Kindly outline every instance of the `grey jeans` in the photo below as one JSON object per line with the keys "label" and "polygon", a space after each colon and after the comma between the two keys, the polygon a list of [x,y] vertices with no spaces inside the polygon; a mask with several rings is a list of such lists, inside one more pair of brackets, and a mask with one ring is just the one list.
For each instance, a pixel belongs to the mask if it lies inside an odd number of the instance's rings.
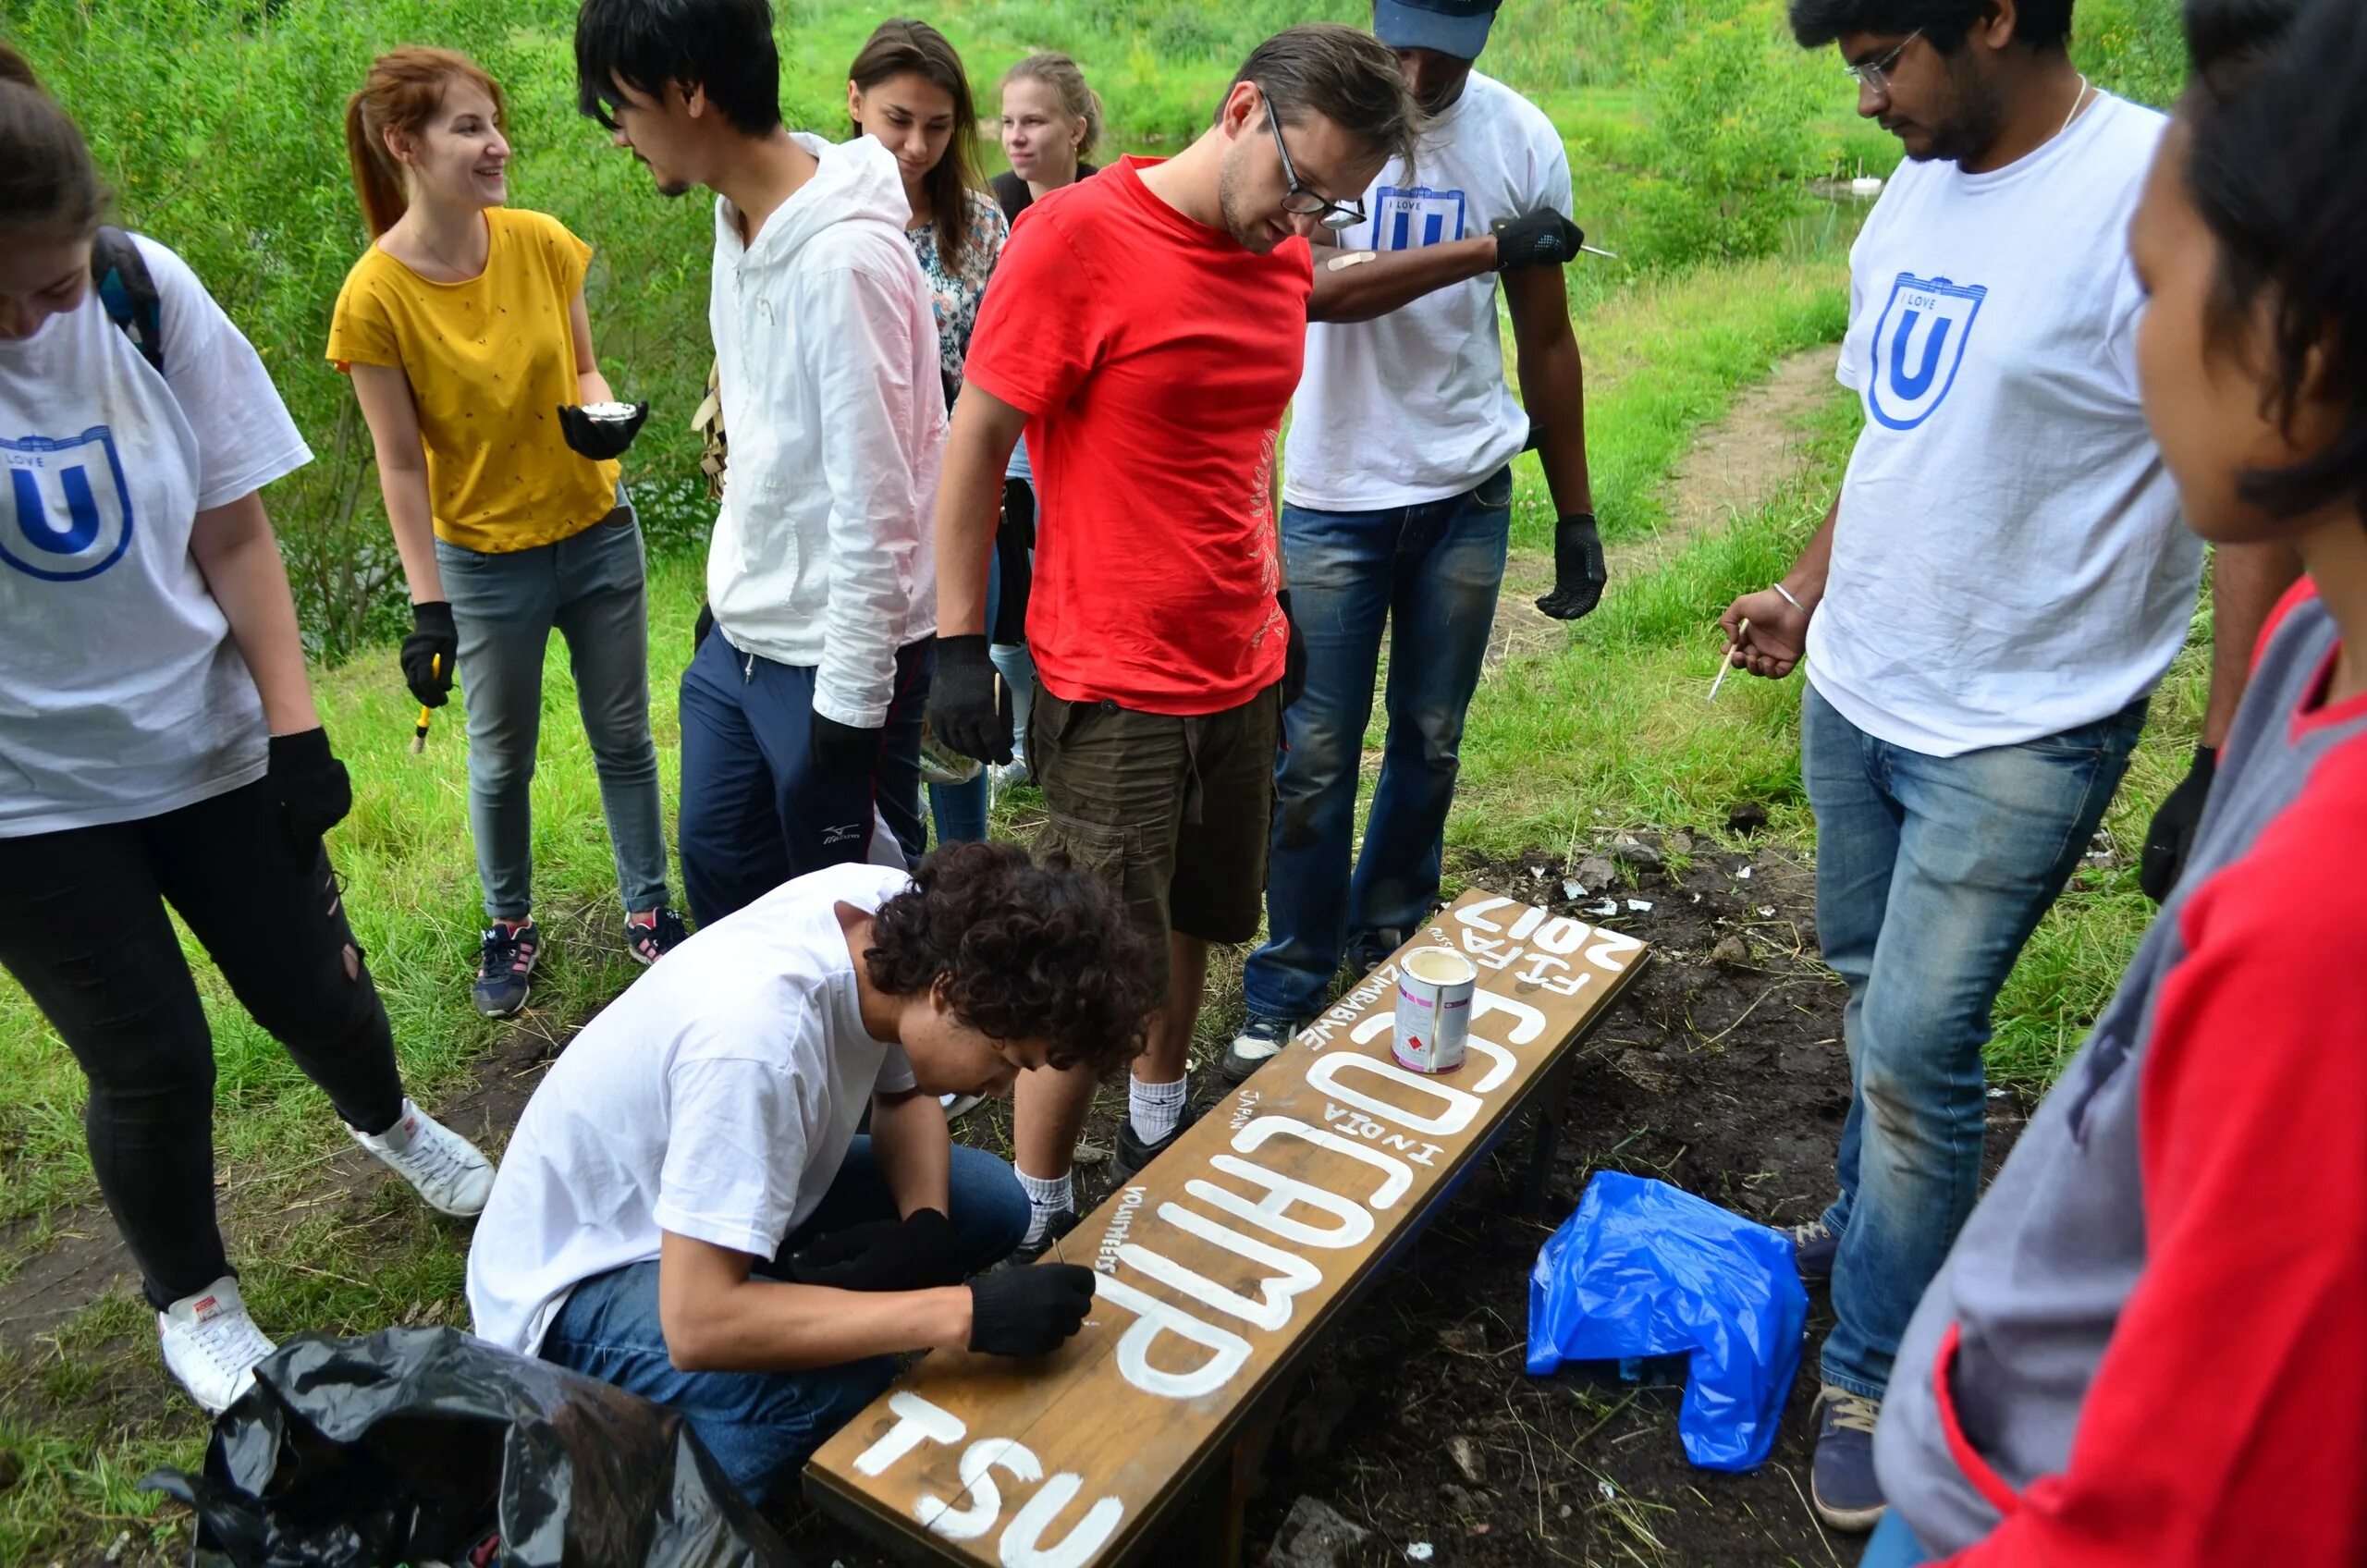
{"label": "grey jeans", "polygon": [[437,539],[435,551],[459,636],[459,680],[467,699],[471,821],[486,914],[494,918],[521,920],[532,906],[532,838],[529,792],[535,767],[546,643],[554,626],[565,636],[583,724],[593,753],[624,908],[635,913],[668,904],[667,866],[656,753],[649,718],[644,554],[636,516],[620,491],[618,507],[597,524],[560,542],[514,552],[487,555]]}

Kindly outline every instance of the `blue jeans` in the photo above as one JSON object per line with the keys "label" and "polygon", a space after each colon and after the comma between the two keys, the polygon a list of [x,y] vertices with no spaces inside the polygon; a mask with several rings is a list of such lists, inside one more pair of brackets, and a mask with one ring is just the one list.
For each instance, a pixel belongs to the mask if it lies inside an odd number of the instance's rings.
{"label": "blue jeans", "polygon": [[[1512,478],[1507,467],[1467,493],[1437,502],[1375,512],[1339,513],[1284,507],[1280,522],[1294,612],[1308,657],[1306,692],[1284,714],[1284,748],[1279,759],[1268,900],[1269,938],[1249,959],[1243,981],[1247,1010],[1254,1016],[1299,1022],[1318,1012],[1352,938],[1359,956],[1392,951],[1427,915],[1439,888],[1443,827],[1453,793],[1466,713],[1481,671],[1506,556]],[[1385,752],[1361,851],[1350,870],[1359,767],[1385,625],[1391,636]]]}
{"label": "blue jeans", "polygon": [[810,750],[816,669],[777,663],[736,649],[717,628],[699,646],[681,683],[681,787],[679,830],[686,896],[699,925],[711,925],[796,876],[867,858],[875,808],[894,833],[909,863],[926,850],[919,778],[920,727],[934,660],[933,643],[916,642],[899,651],[881,755],[873,774],[841,773],[820,765]]}
{"label": "blue jeans", "polygon": [[[539,1351],[544,1359],[600,1379],[681,1413],[713,1458],[752,1501],[763,1502],[778,1482],[791,1479],[812,1452],[889,1385],[896,1366],[892,1355],[798,1371],[685,1372],[673,1367],[658,1313],[658,1263],[651,1260],[595,1277],[576,1286],[555,1318]],[[978,1272],[1008,1255],[1024,1236],[1030,1216],[1028,1201],[1009,1163],[958,1144],[951,1149],[950,1216],[963,1274]],[[897,1209],[874,1159],[868,1136],[858,1135],[815,1215],[785,1240],[777,1259],[757,1264],[754,1273],[778,1278],[788,1256],[822,1236],[858,1223],[896,1218]]]}
{"label": "blue jeans", "polygon": [[620,491],[618,508],[602,522],[558,543],[509,553],[484,554],[437,539],[434,550],[458,635],[459,680],[466,696],[471,827],[487,917],[521,920],[532,909],[530,784],[535,771],[546,643],[555,626],[566,639],[582,721],[593,753],[623,904],[629,913],[656,909],[669,902],[656,757],[649,717],[644,546],[635,515]]}
{"label": "blue jeans", "polygon": [[1919,1568],[1932,1561],[1910,1528],[1894,1509],[1886,1512],[1874,1529],[1858,1568]]}
{"label": "blue jeans", "polygon": [[1803,772],[1818,830],[1817,925],[1824,958],[1848,986],[1843,1029],[1852,1069],[1852,1096],[1837,1158],[1839,1196],[1823,1219],[1840,1239],[1830,1293],[1837,1323],[1822,1347],[1822,1380],[1865,1397],[1883,1397],[1901,1333],[1976,1201],[1981,1175],[1986,1101],[1982,1061],[1994,1000],[2030,936],[2082,859],[2123,774],[2147,713],[2144,698],[2106,719],[2029,742],[1939,758],[1876,740],[1846,720],[1809,685],[1802,703]]}

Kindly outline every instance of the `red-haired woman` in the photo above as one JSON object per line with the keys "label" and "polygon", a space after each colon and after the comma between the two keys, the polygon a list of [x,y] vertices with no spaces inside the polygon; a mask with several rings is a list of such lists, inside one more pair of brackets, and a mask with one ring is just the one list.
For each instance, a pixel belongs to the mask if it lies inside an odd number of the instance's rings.
{"label": "red-haired woman", "polygon": [[631,956],[651,963],[683,938],[682,923],[668,906],[656,756],[649,724],[644,545],[615,461],[640,418],[618,405],[594,358],[583,284],[591,249],[551,216],[505,206],[509,146],[499,87],[464,55],[414,46],[379,57],[348,107],[346,134],[358,192],[374,239],[339,292],[327,356],[350,374],[374,439],[386,507],[411,593],[416,629],[402,647],[403,676],[421,703],[441,705],[457,671],[469,697],[471,822],[487,918],[473,998],[481,1013],[502,1017],[522,1009],[541,943],[532,922],[530,784],[534,768],[546,646],[554,626],[566,637],[614,851]]}
{"label": "red-haired woman", "polygon": [[0,46],[0,960],[75,1055],[91,1085],[83,1115],[92,1171],[155,1309],[164,1361],[202,1407],[217,1412],[236,1399],[273,1346],[246,1311],[215,1220],[212,1137],[214,1054],[205,1012],[166,907],[178,911],[247,1011],[323,1090],[357,1139],[447,1214],[475,1215],[494,1180],[482,1154],[405,1099],[386,1015],[347,919],[322,838],[350,808],[350,787],[315,711],[289,585],[259,490],[311,459],[253,349],[184,262],[153,240],[99,227],[107,198],[79,130],[18,55]]}

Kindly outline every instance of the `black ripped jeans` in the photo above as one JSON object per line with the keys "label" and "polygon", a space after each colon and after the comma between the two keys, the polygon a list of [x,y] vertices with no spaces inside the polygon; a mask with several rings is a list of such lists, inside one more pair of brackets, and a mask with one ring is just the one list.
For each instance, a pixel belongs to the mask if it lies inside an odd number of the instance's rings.
{"label": "black ripped jeans", "polygon": [[75,1055],[91,1084],[84,1122],[92,1170],[154,1305],[160,1308],[230,1273],[214,1211],[212,1122],[215,1060],[200,996],[166,908],[168,900],[214,960],[248,1013],[280,1042],[350,1126],[373,1133],[393,1126],[403,1102],[387,1017],[360,953],[323,847],[292,843],[276,800],[261,781],[158,816],[123,824],[0,839],[0,962],[23,986]]}

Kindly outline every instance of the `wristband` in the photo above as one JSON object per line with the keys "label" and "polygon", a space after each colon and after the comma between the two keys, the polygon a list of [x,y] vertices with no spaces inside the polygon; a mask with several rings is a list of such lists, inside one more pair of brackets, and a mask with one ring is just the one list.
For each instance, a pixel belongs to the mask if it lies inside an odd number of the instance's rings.
{"label": "wristband", "polygon": [[1773,590],[1794,608],[1806,617],[1811,613],[1780,581],[1772,585]]}

